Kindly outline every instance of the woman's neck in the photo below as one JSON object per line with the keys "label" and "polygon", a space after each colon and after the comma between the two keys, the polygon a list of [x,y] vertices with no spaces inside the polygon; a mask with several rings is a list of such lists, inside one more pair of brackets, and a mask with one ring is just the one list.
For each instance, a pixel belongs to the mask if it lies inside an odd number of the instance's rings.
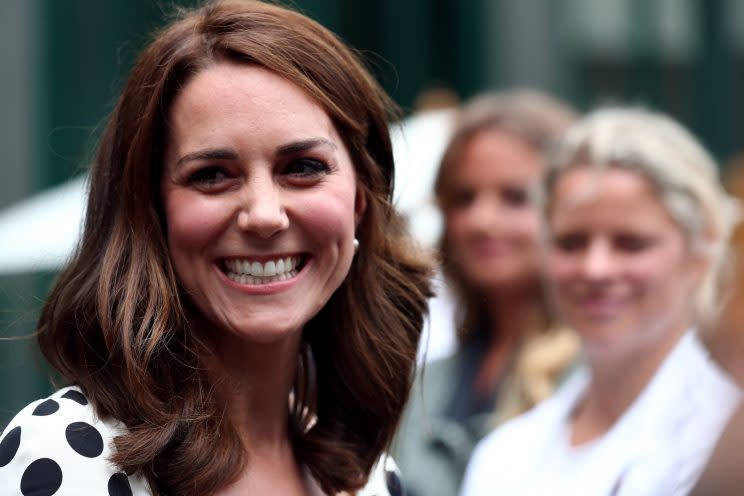
{"label": "woman's neck", "polygon": [[530,287],[517,287],[508,290],[500,288],[487,295],[486,297],[490,339],[491,346],[498,347],[500,342],[517,342],[529,330],[536,327],[545,325],[545,316],[534,288]]}
{"label": "woman's neck", "polygon": [[247,455],[247,463],[235,482],[218,492],[215,496],[235,496],[245,494],[283,494],[294,496],[306,496],[308,492],[301,465],[295,456],[288,427],[288,395],[294,379],[301,338],[301,331],[285,338],[269,343],[248,342],[235,336],[221,334],[219,338],[210,339],[213,353],[206,359],[206,365],[215,385],[215,390],[241,440]]}
{"label": "woman's neck", "polygon": [[488,346],[483,358],[474,386],[476,392],[485,393],[493,390],[502,377],[515,349],[525,334],[540,326],[545,326],[545,319],[544,314],[538,304],[534,292],[524,289],[516,289],[512,291],[498,291],[487,297],[487,306],[489,327]]}
{"label": "woman's neck", "polygon": [[226,409],[226,414],[231,420],[249,452],[261,450],[284,450],[289,443],[288,420],[288,394],[294,380],[301,335],[299,331],[295,336],[269,343],[247,342],[238,338],[230,336],[220,340],[212,340],[214,352],[206,364],[214,379],[215,389]]}
{"label": "woman's neck", "polygon": [[571,430],[570,445],[577,446],[593,440],[607,433],[630,407],[650,382],[666,358],[677,344],[687,328],[683,326],[677,330],[671,331],[652,344],[645,344],[634,349],[622,350],[613,349],[585,348],[591,374],[591,378],[585,394],[576,406],[570,421]]}

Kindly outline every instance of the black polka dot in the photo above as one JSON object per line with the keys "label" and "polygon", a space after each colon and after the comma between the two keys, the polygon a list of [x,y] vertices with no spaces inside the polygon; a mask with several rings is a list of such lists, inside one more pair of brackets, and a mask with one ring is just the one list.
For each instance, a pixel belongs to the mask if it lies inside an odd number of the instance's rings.
{"label": "black polka dot", "polygon": [[76,452],[85,457],[92,458],[99,456],[103,450],[103,440],[101,435],[94,427],[87,423],[83,422],[75,422],[68,425],[65,432],[66,438],[69,444]]}
{"label": "black polka dot", "polygon": [[27,467],[22,476],[20,488],[21,492],[24,496],[50,496],[56,493],[60,488],[62,481],[62,472],[60,466],[53,460],[46,458],[42,458],[33,462]]}
{"label": "black polka dot", "polygon": [[391,470],[386,470],[385,475],[386,483],[390,496],[405,496],[406,494],[401,481],[398,475],[395,471]]}
{"label": "black polka dot", "polygon": [[4,438],[0,442],[0,467],[6,466],[14,457],[20,445],[21,433],[21,427],[17,426],[8,432]]}
{"label": "black polka dot", "polygon": [[54,399],[49,399],[37,405],[37,406],[32,413],[32,415],[37,416],[47,416],[53,414],[59,410],[59,405]]}
{"label": "black polka dot", "polygon": [[133,494],[126,474],[120,472],[115,474],[111,476],[108,482],[108,492],[109,496],[132,496]]}
{"label": "black polka dot", "polygon": [[88,401],[84,395],[78,391],[74,390],[69,390],[64,394],[60,397],[72,400],[82,405],[87,405]]}

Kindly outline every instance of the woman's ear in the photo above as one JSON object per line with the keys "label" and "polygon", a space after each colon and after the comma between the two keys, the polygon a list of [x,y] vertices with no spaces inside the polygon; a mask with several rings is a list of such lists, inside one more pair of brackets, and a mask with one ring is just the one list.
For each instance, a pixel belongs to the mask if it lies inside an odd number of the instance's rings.
{"label": "woman's ear", "polygon": [[714,260],[719,257],[720,244],[715,236],[711,233],[707,233],[703,239],[694,244],[691,254],[692,262],[691,266],[698,282],[704,278]]}
{"label": "woman's ear", "polygon": [[356,190],[355,199],[354,212],[355,222],[355,226],[358,226],[366,210],[367,204],[367,197],[366,193],[363,188],[357,186]]}

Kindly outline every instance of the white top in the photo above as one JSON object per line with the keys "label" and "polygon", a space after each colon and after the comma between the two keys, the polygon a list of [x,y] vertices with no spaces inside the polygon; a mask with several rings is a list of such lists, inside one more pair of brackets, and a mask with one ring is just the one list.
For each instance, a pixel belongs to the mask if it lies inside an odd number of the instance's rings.
{"label": "white top", "polygon": [[629,496],[660,495],[669,496],[687,494],[700,474],[722,430],[742,398],[741,391],[712,360],[694,332],[690,331],[682,337],[636,400],[606,434],[584,445],[572,447],[569,442],[569,417],[588,385],[589,375],[587,368],[580,368],[554,396],[527,413],[503,425],[480,442],[469,463],[460,496],[520,495],[524,496],[563,495],[618,495]]}
{"label": "white top", "polygon": [[[0,496],[152,496],[151,491],[143,478],[136,474],[127,476],[108,461],[112,453],[114,437],[125,432],[125,426],[119,422],[99,419],[81,391],[74,387],[66,387],[45,399],[33,402],[18,413],[0,436]],[[358,492],[358,496],[398,496],[402,494],[397,468],[391,458],[384,456],[384,462],[376,465],[365,488]],[[316,482],[309,478],[310,489],[313,496],[323,494]]]}

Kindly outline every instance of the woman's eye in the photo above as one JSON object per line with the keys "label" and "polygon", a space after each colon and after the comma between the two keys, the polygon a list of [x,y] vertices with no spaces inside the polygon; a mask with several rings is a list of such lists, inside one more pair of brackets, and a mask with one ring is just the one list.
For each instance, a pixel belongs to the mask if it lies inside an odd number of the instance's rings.
{"label": "woman's eye", "polygon": [[475,197],[475,192],[470,189],[460,189],[455,191],[451,198],[452,206],[456,208],[463,208],[467,207],[474,201]]}
{"label": "woman's eye", "polygon": [[639,252],[644,250],[652,245],[654,241],[651,239],[646,237],[634,235],[620,235],[615,238],[614,243],[619,250],[627,252]]}
{"label": "woman's eye", "polygon": [[553,245],[559,250],[567,253],[580,251],[585,248],[588,240],[586,236],[581,234],[565,234],[563,235],[558,235],[553,237]]}
{"label": "woman's eye", "polygon": [[505,203],[510,206],[515,207],[521,207],[527,205],[529,200],[527,190],[523,188],[514,187],[505,189],[502,193],[502,197]]}
{"label": "woman's eye", "polygon": [[323,162],[315,159],[304,158],[291,161],[284,169],[283,173],[287,175],[305,178],[306,177],[312,177],[327,173],[330,171],[330,167]]}
{"label": "woman's eye", "polygon": [[200,187],[205,187],[207,188],[219,185],[229,178],[228,174],[222,167],[214,166],[209,166],[197,170],[188,177],[188,183]]}

